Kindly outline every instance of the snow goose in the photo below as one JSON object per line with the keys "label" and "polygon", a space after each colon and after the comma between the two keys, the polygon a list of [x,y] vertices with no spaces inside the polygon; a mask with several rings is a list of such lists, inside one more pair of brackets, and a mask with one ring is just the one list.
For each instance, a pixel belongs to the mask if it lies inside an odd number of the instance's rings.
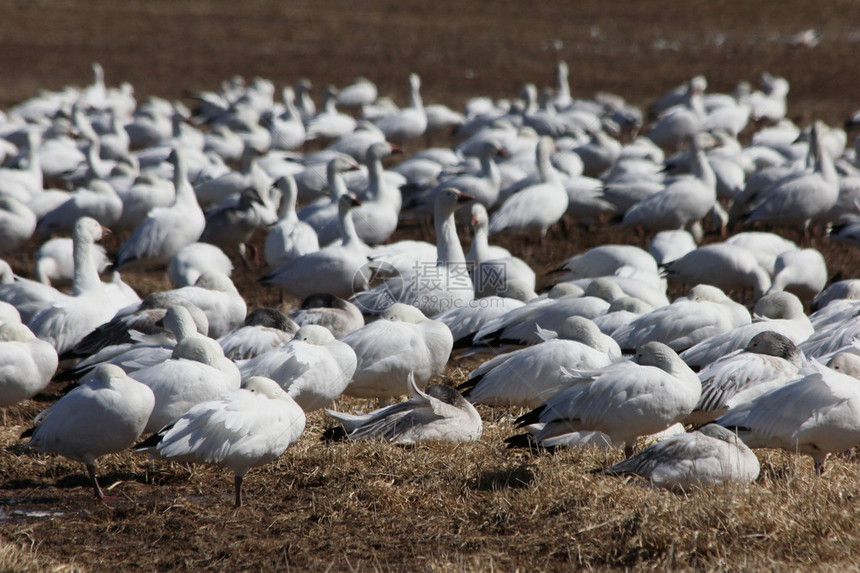
{"label": "snow goose", "polygon": [[471,222],[473,233],[472,243],[469,250],[466,254],[466,261],[471,267],[470,272],[472,276],[476,297],[480,298],[497,294],[505,289],[508,281],[515,281],[519,284],[525,285],[529,290],[535,290],[536,278],[535,273],[527,263],[520,258],[509,256],[500,258],[492,255],[488,239],[488,217],[486,209],[483,204],[475,202],[471,208],[472,215]]}
{"label": "snow goose", "polygon": [[802,353],[791,340],[775,331],[770,330],[757,333],[744,349],[732,352],[709,364],[698,373],[702,384],[702,394],[698,404],[685,420],[687,424],[701,424],[715,420],[733,406],[752,399],[759,395],[796,379],[804,360]]}
{"label": "snow goose", "polygon": [[272,142],[271,148],[290,151],[299,148],[304,144],[306,136],[306,130],[300,114],[295,105],[295,93],[291,86],[285,86],[282,91],[282,99],[284,106],[284,110],[282,114],[272,117],[270,128]]}
{"label": "snow goose", "polygon": [[168,266],[168,277],[172,285],[177,288],[194,285],[203,273],[216,273],[231,277],[233,269],[233,264],[229,257],[216,245],[200,242],[193,242],[177,251],[170,259]]}
{"label": "snow goose", "polygon": [[396,302],[414,305],[428,316],[434,316],[448,309],[467,304],[474,299],[473,287],[455,225],[454,213],[459,206],[469,201],[473,198],[453,188],[447,188],[436,197],[434,208],[434,219],[437,240],[435,264],[426,262],[416,263],[402,275],[394,277],[366,292],[356,294],[353,301],[365,313],[380,313]]}
{"label": "snow goose", "polygon": [[344,107],[350,107],[359,108],[365,105],[370,105],[377,99],[378,91],[376,85],[370,80],[364,77],[357,77],[353,83],[345,87],[341,88],[337,96],[337,105]]}
{"label": "snow goose", "polygon": [[650,341],[657,341],[667,345],[675,351],[680,352],[714,335],[729,331],[743,324],[749,324],[751,320],[749,311],[741,305],[733,301],[718,288],[708,285],[696,285],[687,295],[676,300],[670,305],[658,308],[635,319],[626,326],[615,331],[612,336],[618,343],[622,350],[630,350]]}
{"label": "snow goose", "polygon": [[810,145],[813,152],[814,166],[813,171],[803,171],[779,180],[772,185],[764,189],[748,203],[746,211],[741,217],[743,221],[752,223],[758,221],[787,226],[801,226],[805,236],[811,220],[829,211],[838,198],[838,177],[831,158],[823,143],[820,122],[816,122],[813,126]]}
{"label": "snow goose", "polygon": [[294,335],[299,328],[298,324],[278,310],[270,308],[258,308],[248,314],[242,325],[237,327],[218,339],[226,357],[236,361],[249,359],[287,343]]}
{"label": "snow goose", "polygon": [[[34,272],[35,279],[44,284],[60,286],[69,284],[73,279],[74,274],[73,241],[70,237],[51,239],[42,244],[37,251]],[[96,243],[93,247],[93,256],[98,272],[101,273],[107,266],[109,261],[103,246]]]}
{"label": "snow goose", "polygon": [[400,151],[387,142],[379,142],[371,145],[366,152],[368,168],[369,182],[366,192],[362,195],[361,205],[353,210],[352,215],[356,232],[363,242],[369,245],[375,245],[385,242],[397,228],[402,200],[399,189],[389,184],[385,179],[383,171],[382,159]]}
{"label": "snow goose", "polygon": [[254,376],[267,376],[274,380],[307,412],[317,410],[326,406],[342,394],[349,383],[356,369],[357,360],[355,353],[349,345],[335,339],[329,330],[319,325],[305,325],[298,330],[293,339],[283,346],[241,364],[240,369],[244,379]]}
{"label": "snow goose", "polygon": [[791,452],[810,455],[813,459],[817,473],[824,473],[826,457],[831,453],[846,451],[860,442],[860,387],[857,377],[860,373],[860,356],[843,353],[832,358],[827,367],[813,360],[812,371],[798,380],[772,390],[749,401],[737,405],[717,420],[718,424],[737,432],[739,437],[751,448],[779,448]]}
{"label": "snow goose", "polygon": [[341,153],[349,156],[359,163],[367,163],[367,153],[371,145],[385,141],[385,136],[381,130],[373,124],[363,119],[358,121],[355,130],[351,133],[343,136],[339,138],[327,147],[325,151]]}
{"label": "snow goose", "polygon": [[84,216],[76,222],[74,230],[74,265],[75,271],[71,296],[61,295],[49,306],[44,306],[29,320],[28,325],[36,336],[51,343],[60,354],[71,348],[96,327],[112,318],[115,312],[129,301],[119,301],[111,297],[99,277],[93,254],[93,244],[102,237],[104,229],[97,221]]}
{"label": "snow goose", "polygon": [[31,199],[37,197],[44,187],[44,180],[39,157],[38,150],[41,143],[41,137],[34,128],[27,131],[26,147],[27,168],[23,169],[7,168],[0,168],[0,195],[16,197],[19,201],[26,203]]}
{"label": "snow goose", "polygon": [[441,321],[429,319],[416,307],[400,303],[395,303],[386,309],[381,318],[345,335],[342,340],[354,349],[357,359],[357,367],[352,380],[344,391],[346,395],[364,398],[387,398],[408,393],[403,383],[411,371],[417,386],[424,387],[435,376],[441,373],[447,363],[453,344],[453,338],[449,328]]}
{"label": "snow goose", "polygon": [[133,445],[140,436],[154,406],[154,395],[148,387],[130,378],[117,366],[105,365],[99,367],[77,387],[36,418],[36,425],[28,445],[37,451],[57,454],[85,464],[93,486],[95,497],[101,500],[106,498],[97,481],[95,464],[97,459],[107,454],[121,451]]}
{"label": "snow goose", "polygon": [[38,339],[25,325],[14,322],[4,322],[0,327],[0,407],[7,407],[32,397],[48,385],[56,370],[58,363],[56,350],[48,343]]}
{"label": "snow goose", "polygon": [[593,319],[594,322],[603,333],[611,337],[615,331],[625,326],[635,319],[644,314],[653,310],[654,306],[638,298],[630,296],[622,296],[612,301],[609,307],[604,314]]}
{"label": "snow goose", "polygon": [[264,245],[264,254],[267,264],[273,268],[306,254],[319,250],[319,241],[315,230],[305,222],[299,220],[296,211],[297,188],[294,178],[288,175],[278,179],[275,184],[281,192],[281,203],[277,222],[269,228]]}
{"label": "snow goose", "polygon": [[726,239],[725,243],[745,248],[754,254],[760,266],[766,270],[770,276],[773,276],[776,259],[781,253],[792,250],[797,250],[798,246],[794,242],[774,233],[768,232],[748,231],[735,234]]}
{"label": "snow goose", "polygon": [[759,265],[756,256],[746,248],[724,243],[716,243],[699,247],[677,259],[664,265],[667,277],[681,282],[687,285],[708,284],[715,286],[725,291],[752,289],[756,300],[766,293],[771,286],[771,280],[766,270]]}
{"label": "snow goose", "polygon": [[636,438],[663,430],[681,420],[695,407],[701,392],[701,384],[695,373],[689,369],[671,348],[659,342],[648,342],[638,348],[633,360],[616,363],[600,370],[570,374],[569,388],[555,395],[539,407],[516,420],[520,426],[538,422],[547,424],[536,436],[537,440],[573,431],[603,431],[614,442],[624,442],[626,456],[632,455]]}
{"label": "snow goose", "polygon": [[370,249],[357,235],[351,214],[353,208],[361,204],[352,194],[344,194],[338,199],[339,217],[342,240],[340,244],[333,244],[284,263],[260,279],[262,283],[275,286],[298,298],[302,299],[318,292],[329,292],[337,296],[345,298],[356,292],[367,288],[367,278],[363,273],[363,269],[367,263],[367,255]]}
{"label": "snow goose", "polygon": [[0,253],[10,253],[14,252],[32,237],[37,226],[37,219],[35,213],[26,205],[13,197],[0,195]]}
{"label": "snow goose", "polygon": [[421,391],[416,384],[413,376],[409,375],[407,381],[409,400],[380,409],[365,415],[354,415],[327,410],[327,413],[341,423],[350,439],[380,437],[387,441],[402,444],[412,444],[428,441],[444,441],[461,442],[478,440],[482,432],[482,421],[477,410],[452,387],[440,384],[429,386],[425,391]]}
{"label": "snow goose", "polygon": [[213,272],[204,272],[197,280],[194,285],[183,287],[170,291],[171,295],[187,300],[205,313],[209,323],[209,336],[216,338],[223,336],[233,328],[241,324],[247,313],[247,305],[230,278],[224,274]]}
{"label": "snow goose", "polygon": [[395,114],[381,119],[375,123],[383,132],[387,140],[399,146],[404,146],[410,141],[423,135],[427,128],[428,121],[420,93],[421,83],[420,77],[415,72],[408,77],[410,105],[400,110]]}
{"label": "snow goose", "polygon": [[[577,316],[592,319],[605,313],[613,300],[624,295],[623,290],[611,281],[604,279],[595,279],[586,289],[582,295],[572,294],[559,296],[539,305],[530,305],[517,309],[486,324],[475,336],[475,342],[485,344],[539,344],[542,340],[540,329],[557,331],[570,316]],[[608,337],[601,335],[606,344],[613,346]]]}
{"label": "snow goose", "polygon": [[249,245],[253,234],[259,229],[263,229],[277,222],[277,214],[260,193],[252,188],[247,188],[236,196],[230,197],[205,212],[206,225],[199,241],[214,244],[227,253],[240,256],[247,265],[251,266],[255,262],[249,259],[247,253],[251,249],[256,257],[255,247]]}
{"label": "snow goose", "polygon": [[203,181],[194,186],[194,192],[198,202],[203,209],[208,209],[217,205],[226,199],[242,192],[248,188],[254,189],[262,195],[272,186],[272,179],[260,165],[258,160],[263,153],[260,149],[249,144],[244,149],[241,157],[239,170],[229,170],[217,177]]}
{"label": "snow goose", "polygon": [[597,246],[564,261],[554,272],[564,272],[565,274],[560,277],[559,281],[569,281],[586,278],[595,278],[613,274],[624,266],[657,274],[658,268],[653,256],[639,247],[628,245],[617,245],[611,244]]}
{"label": "snow goose", "polygon": [[243,502],[243,478],[250,468],[265,465],[277,459],[286,449],[300,438],[306,423],[304,410],[272,380],[262,377],[252,377],[245,382],[242,388],[213,400],[195,405],[175,422],[135,447],[135,452],[148,453],[155,458],[190,463],[196,462],[221,466],[234,472],[235,506],[240,507]]}
{"label": "snow goose", "polygon": [[810,300],[822,291],[829,279],[825,259],[817,249],[809,248],[781,253],[776,260],[773,281],[769,292],[785,291],[793,293],[803,300]]}
{"label": "snow goose", "polygon": [[39,221],[37,228],[37,234],[41,240],[47,239],[50,235],[70,233],[76,220],[83,216],[91,217],[107,228],[111,228],[120,218],[123,206],[121,199],[112,186],[103,180],[93,179],[87,188],[78,189],[68,200],[44,215]]}
{"label": "snow goose", "polygon": [[306,123],[306,141],[318,139],[336,139],[342,136],[354,132],[356,125],[356,121],[353,117],[339,112],[336,107],[337,89],[333,86],[328,86],[323,97],[323,110]]}
{"label": "snow goose", "polygon": [[323,326],[330,330],[335,338],[340,339],[347,334],[365,325],[364,317],[357,306],[350,302],[328,293],[316,293],[304,299],[300,307],[289,312],[292,319],[301,326],[313,324]]}
{"label": "snow goose", "polygon": [[648,138],[663,149],[670,150],[678,149],[683,143],[700,131],[706,116],[702,96],[707,84],[703,77],[697,76],[689,81],[686,87],[684,95],[676,105],[665,110],[648,133]]}
{"label": "snow goose", "polygon": [[594,323],[586,318],[573,316],[567,319],[558,330],[558,338],[550,338],[539,344],[494,357],[471,372],[466,382],[457,387],[470,402],[497,406],[511,405],[535,408],[565,386],[567,378],[562,370],[592,370],[608,366],[612,361],[620,359],[620,352],[614,356],[595,347],[601,345],[597,341],[601,334]]}
{"label": "snow goose", "polygon": [[812,310],[817,311],[823,309],[831,303],[838,300],[855,300],[860,299],[860,279],[848,279],[837,281],[831,284],[812,300]]}
{"label": "snow goose", "polygon": [[814,333],[813,325],[804,312],[803,304],[796,296],[786,292],[777,292],[767,294],[758,300],[754,308],[752,324],[742,325],[727,332],[715,335],[700,342],[681,353],[682,359],[693,368],[701,368],[726,355],[746,347],[754,336],[765,331],[775,331],[791,340],[795,344],[800,344]]}
{"label": "snow goose", "polygon": [[550,156],[555,144],[550,137],[541,137],[536,149],[536,160],[540,183],[526,187],[508,198],[490,219],[489,233],[493,234],[508,230],[515,232],[527,232],[535,228],[541,237],[545,236],[547,229],[561,219],[568,207],[568,198],[559,175],[551,165]]}
{"label": "snow goose", "polygon": [[704,136],[697,136],[690,139],[690,143],[693,154],[691,165],[691,176],[676,179],[661,190],[649,196],[626,211],[622,221],[622,226],[641,227],[648,230],[658,231],[676,229],[686,229],[692,232],[695,236],[701,232],[700,221],[710,212],[716,201],[716,177],[704,152],[703,143],[699,140]]}
{"label": "snow goose", "polygon": [[138,370],[134,373],[135,379],[151,389],[155,398],[155,404],[144,429],[145,433],[155,432],[177,419],[195,405],[201,402],[214,399],[224,393],[238,389],[241,381],[241,375],[235,364],[225,357],[219,344],[211,338],[200,336],[192,336],[184,339],[176,344],[169,359],[154,365]]}
{"label": "snow goose", "polygon": [[750,483],[758,477],[760,470],[758,458],[734,433],[716,424],[709,424],[696,431],[675,435],[650,446],[631,458],[621,461],[602,472],[608,475],[637,475],[648,480],[653,486],[680,492],[687,492],[692,489],[727,485],[731,483]]}
{"label": "snow goose", "polygon": [[678,259],[697,248],[696,240],[690,233],[685,230],[669,230],[656,233],[652,238],[649,244],[648,251],[651,254],[658,266],[663,266]]}
{"label": "snow goose", "polygon": [[[326,165],[326,178],[329,190],[329,197],[325,199],[320,199],[301,209],[298,213],[299,219],[307,223],[316,231],[320,246],[325,246],[342,237],[339,221],[339,199],[347,193],[347,188],[343,180],[341,173],[359,168],[352,160],[344,156],[336,155]],[[311,165],[310,169],[315,170],[318,168]]]}
{"label": "snow goose", "polygon": [[117,230],[132,231],[147,217],[149,211],[156,207],[169,207],[175,200],[175,189],[170,180],[163,178],[156,172],[145,172],[140,174],[128,188],[116,191],[122,202],[122,212],[115,226]]}
{"label": "snow goose", "polygon": [[414,197],[410,200],[411,210],[423,211],[421,204],[426,203],[428,207],[432,207],[433,199],[438,192],[447,187],[453,187],[475,197],[475,201],[488,208],[494,206],[498,199],[502,180],[501,174],[495,160],[499,156],[505,156],[506,153],[500,143],[492,139],[482,141],[478,148],[478,157],[480,161],[480,169],[476,172],[463,173],[450,177],[446,177],[435,187],[426,192],[426,200],[422,197]]}
{"label": "snow goose", "polygon": [[171,151],[170,160],[174,167],[174,184],[176,191],[176,198],[171,206],[152,209],[145,220],[137,227],[133,233],[119,248],[115,268],[132,267],[143,267],[155,265],[166,265],[172,256],[182,248],[198,240],[205,226],[205,218],[189,182],[183,152],[178,148]]}
{"label": "snow goose", "polygon": [[451,331],[454,340],[453,349],[459,349],[469,347],[473,345],[475,335],[489,322],[514,309],[523,307],[526,302],[537,297],[536,293],[526,285],[519,284],[515,281],[507,281],[505,289],[498,291],[498,296],[490,296],[473,300],[467,305],[457,308],[452,308],[436,316],[436,318],[446,324]]}

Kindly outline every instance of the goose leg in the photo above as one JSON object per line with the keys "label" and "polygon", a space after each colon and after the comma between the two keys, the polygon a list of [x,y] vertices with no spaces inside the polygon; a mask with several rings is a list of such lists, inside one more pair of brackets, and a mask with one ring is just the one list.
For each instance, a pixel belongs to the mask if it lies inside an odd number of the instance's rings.
{"label": "goose leg", "polygon": [[111,496],[106,496],[103,492],[97,480],[94,464],[85,464],[90,478],[92,482],[94,490],[94,496],[101,501],[105,501],[111,499]]}
{"label": "goose leg", "polygon": [[238,508],[242,506],[243,498],[242,485],[243,481],[243,477],[239,475],[236,475],[234,480],[235,492],[235,507]]}

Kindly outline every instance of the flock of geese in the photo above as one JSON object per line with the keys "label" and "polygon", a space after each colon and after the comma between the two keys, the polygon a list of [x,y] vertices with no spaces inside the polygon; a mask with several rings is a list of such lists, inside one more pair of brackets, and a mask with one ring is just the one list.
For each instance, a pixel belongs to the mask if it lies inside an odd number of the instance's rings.
{"label": "flock of geese", "polygon": [[[757,479],[760,463],[751,448],[777,448],[811,456],[820,473],[828,456],[860,443],[860,279],[829,283],[826,262],[812,245],[818,232],[845,244],[860,245],[860,156],[846,145],[846,131],[819,122],[798,127],[785,117],[788,81],[765,74],[760,91],[742,82],[732,94],[708,93],[704,77],[693,78],[656,101],[648,117],[616,95],[572,98],[566,64],[560,62],[555,87],[540,91],[529,83],[510,101],[475,96],[462,111],[422,103],[419,75],[409,76],[409,105],[400,109],[366,78],[340,90],[328,87],[317,109],[306,79],[277,93],[271,81],[233,78],[211,92],[194,94],[195,108],[153,97],[139,104],[130,85],[107,87],[97,63],[93,85],[41,93],[0,116],[0,255],[13,256],[38,243],[30,279],[0,266],[0,408],[26,401],[55,381],[70,381],[74,388],[35,418],[28,446],[85,463],[96,498],[106,498],[95,475],[98,457],[130,448],[158,459],[221,465],[235,473],[235,505],[241,505],[245,472],[277,459],[304,431],[307,413],[324,409],[349,440],[373,437],[409,445],[424,440],[479,440],[483,424],[474,404],[521,408],[510,447],[623,447],[627,458],[604,473],[641,475],[656,486],[679,490]],[[617,243],[598,246],[558,263],[556,284],[538,295],[535,272],[524,259],[490,242],[494,234],[518,235],[541,242],[552,227],[575,223],[631,227],[649,236],[649,249]],[[260,282],[302,301],[296,309],[249,308],[231,279],[235,262],[245,273],[258,271]],[[174,289],[141,296],[119,273],[127,269],[167,273]],[[436,383],[454,352],[483,357],[459,388]],[[406,218],[435,227],[435,242],[391,239]],[[328,410],[340,395],[376,400],[374,412],[357,413]],[[423,147],[424,138],[452,131],[452,147]],[[687,295],[669,300],[667,279],[690,286]],[[111,232],[122,244],[108,252],[99,243]],[[464,252],[460,234],[471,227],[471,247]],[[729,295],[755,300],[752,312]],[[266,236],[262,252],[255,247],[254,233]]]}

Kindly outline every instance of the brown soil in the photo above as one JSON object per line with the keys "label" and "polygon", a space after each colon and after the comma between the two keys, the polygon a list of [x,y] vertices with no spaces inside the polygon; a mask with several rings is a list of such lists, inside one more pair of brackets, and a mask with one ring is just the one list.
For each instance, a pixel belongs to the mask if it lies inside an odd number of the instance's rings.
{"label": "brown soil", "polygon": [[[762,452],[763,475],[753,487],[679,496],[589,473],[618,458],[619,453],[575,452],[536,455],[505,450],[502,439],[512,433],[509,413],[484,408],[485,435],[478,443],[404,448],[378,443],[320,443],[326,420],[314,414],[303,439],[276,463],[247,476],[248,504],[238,512],[231,507],[232,479],[225,471],[153,463],[127,453],[102,460],[102,481],[119,498],[107,504],[93,502],[82,468],[61,458],[28,454],[16,437],[58,394],[53,385],[45,395],[9,410],[0,445],[0,570],[77,569],[96,570],[376,570],[548,570],[634,568],[731,569],[855,569],[860,545],[857,461],[842,456],[823,479],[813,478],[808,461],[773,452]],[[574,95],[588,97],[599,91],[614,92],[643,107],[670,88],[697,74],[707,75],[711,91],[730,91],[739,80],[756,81],[763,70],[787,77],[791,83],[789,115],[802,124],[816,117],[838,126],[855,110],[860,94],[853,64],[860,39],[860,5],[850,1],[810,2],[791,0],[772,6],[736,1],[691,2],[513,1],[361,2],[168,1],[64,2],[5,2],[0,27],[0,104],[4,109],[44,89],[89,83],[89,62],[102,62],[109,85],[130,81],[140,102],[152,94],[176,100],[195,90],[209,90],[235,74],[267,77],[280,86],[306,75],[318,86],[347,84],[360,74],[377,81],[381,92],[404,104],[408,72],[421,73],[425,102],[460,106],[473,95],[512,97],[525,81],[552,86],[555,60],[569,61]],[[644,246],[645,239],[609,228],[573,229],[568,236],[558,232],[542,247],[509,240],[503,243],[544,273],[566,257],[601,243],[626,241]],[[258,269],[237,273],[236,282],[252,307],[278,304],[278,292],[257,286]],[[832,272],[856,277],[856,251],[817,239]],[[162,275],[126,275],[126,279],[143,293],[169,286]],[[455,384],[478,362],[453,358],[443,379]],[[792,35],[813,28],[822,35],[816,47],[794,45]],[[31,268],[32,256],[25,254],[10,260],[21,273]],[[408,226],[396,237],[417,235]]]}

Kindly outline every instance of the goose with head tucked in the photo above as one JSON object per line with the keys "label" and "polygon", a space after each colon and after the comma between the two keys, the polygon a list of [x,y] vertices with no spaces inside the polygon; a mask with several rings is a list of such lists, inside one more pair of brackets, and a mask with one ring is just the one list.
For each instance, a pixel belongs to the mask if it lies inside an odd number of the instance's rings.
{"label": "goose with head tucked", "polygon": [[833,357],[825,366],[813,360],[812,370],[803,377],[735,406],[718,419],[717,423],[733,431],[751,448],[775,448],[812,456],[817,474],[824,473],[826,459],[829,454],[845,451],[860,443],[860,382],[857,378],[860,373],[860,357],[849,353],[842,353]]}
{"label": "goose with head tucked", "polygon": [[335,296],[329,293],[316,293],[305,298],[299,308],[292,310],[289,314],[292,319],[301,326],[313,324],[323,326],[329,329],[335,338],[340,339],[347,334],[365,325],[364,317],[356,305],[349,301]]}
{"label": "goose with head tucked", "polygon": [[602,472],[608,475],[637,475],[650,481],[653,486],[679,492],[688,492],[694,489],[726,485],[732,483],[750,483],[758,477],[760,466],[758,459],[749,447],[733,432],[716,424],[709,424],[696,431],[675,435],[650,446],[631,458],[621,461]]}
{"label": "goose with head tucked", "polygon": [[492,358],[471,372],[466,382],[458,387],[470,402],[500,406],[511,405],[535,408],[565,386],[567,378],[562,370],[592,370],[605,367],[620,358],[620,354],[612,354],[598,348],[603,335],[592,321],[582,317],[574,316],[567,319],[559,329],[556,338],[548,338],[544,342]]}
{"label": "goose with head tucked", "polygon": [[58,362],[56,350],[48,343],[37,338],[25,325],[13,321],[0,324],[0,408],[10,406],[34,396],[49,384],[57,368]]}
{"label": "goose with head tucked", "polygon": [[264,465],[277,459],[286,449],[300,438],[305,426],[305,413],[292,398],[270,379],[262,377],[252,377],[246,381],[241,388],[216,399],[195,405],[173,423],[163,428],[156,434],[135,446],[135,452],[148,453],[154,458],[190,463],[202,463],[222,466],[234,472],[235,506],[240,508],[244,500],[243,479],[250,468]]}
{"label": "goose with head tucked", "polygon": [[387,441],[402,444],[411,444],[428,441],[445,441],[458,442],[473,441],[479,439],[482,433],[482,421],[477,410],[452,387],[440,384],[429,386],[424,392],[417,386],[413,376],[409,375],[407,381],[409,400],[380,409],[365,415],[355,415],[327,410],[328,414],[340,422],[346,431],[349,439],[357,439],[379,437]]}
{"label": "goose with head tucked", "polygon": [[241,381],[241,375],[236,365],[225,357],[220,345],[213,339],[201,336],[192,336],[184,339],[176,344],[169,359],[157,364],[138,370],[134,373],[135,379],[151,388],[155,398],[155,405],[144,429],[145,433],[155,432],[179,418],[193,406],[201,402],[214,399],[225,393],[238,389]]}
{"label": "goose with head tucked", "polygon": [[736,405],[752,399],[759,395],[796,379],[805,360],[797,346],[788,338],[772,330],[768,330],[755,335],[744,349],[730,353],[709,364],[698,373],[702,384],[702,393],[699,402],[690,415],[685,419],[685,423],[699,425],[714,420]]}
{"label": "goose with head tucked", "polygon": [[226,357],[234,361],[250,359],[285,344],[292,339],[300,327],[297,323],[276,309],[261,307],[250,312],[243,323],[218,339]]}
{"label": "goose with head tucked", "polygon": [[408,389],[403,385],[410,371],[417,385],[423,388],[435,376],[441,373],[447,363],[453,344],[453,338],[449,328],[439,320],[428,319],[419,309],[407,304],[396,303],[388,307],[379,320],[370,323],[344,336],[342,340],[353,348],[358,361],[356,371],[348,387],[343,391],[346,395],[365,398],[385,398],[406,394]]}
{"label": "goose with head tucked", "polygon": [[687,285],[708,284],[726,291],[752,289],[756,300],[766,293],[771,286],[771,279],[767,271],[760,266],[755,255],[746,248],[726,243],[715,243],[696,248],[679,258],[664,265],[666,276]]}
{"label": "goose with head tucked", "polygon": [[335,339],[329,330],[320,325],[306,325],[299,328],[292,340],[286,344],[242,363],[240,369],[244,379],[254,376],[264,376],[272,378],[294,399],[306,413],[325,407],[342,394],[355,373],[357,361],[355,351],[345,343]]}
{"label": "goose with head tucked", "polygon": [[624,443],[626,456],[632,455],[636,438],[663,430],[681,420],[693,410],[701,394],[701,384],[695,373],[689,369],[671,348],[659,342],[648,342],[638,348],[632,360],[615,363],[603,369],[589,372],[571,372],[568,388],[556,394],[536,409],[518,418],[517,423],[522,426],[538,422],[546,424],[536,436],[537,440],[574,431],[603,431],[614,442]]}
{"label": "goose with head tucked", "polygon": [[107,499],[96,478],[96,460],[106,454],[119,452],[133,445],[143,431],[154,406],[154,395],[148,387],[128,377],[122,369],[112,364],[99,367],[76,388],[37,416],[29,447],[41,452],[54,453],[85,464],[92,484],[95,497],[101,500]]}

